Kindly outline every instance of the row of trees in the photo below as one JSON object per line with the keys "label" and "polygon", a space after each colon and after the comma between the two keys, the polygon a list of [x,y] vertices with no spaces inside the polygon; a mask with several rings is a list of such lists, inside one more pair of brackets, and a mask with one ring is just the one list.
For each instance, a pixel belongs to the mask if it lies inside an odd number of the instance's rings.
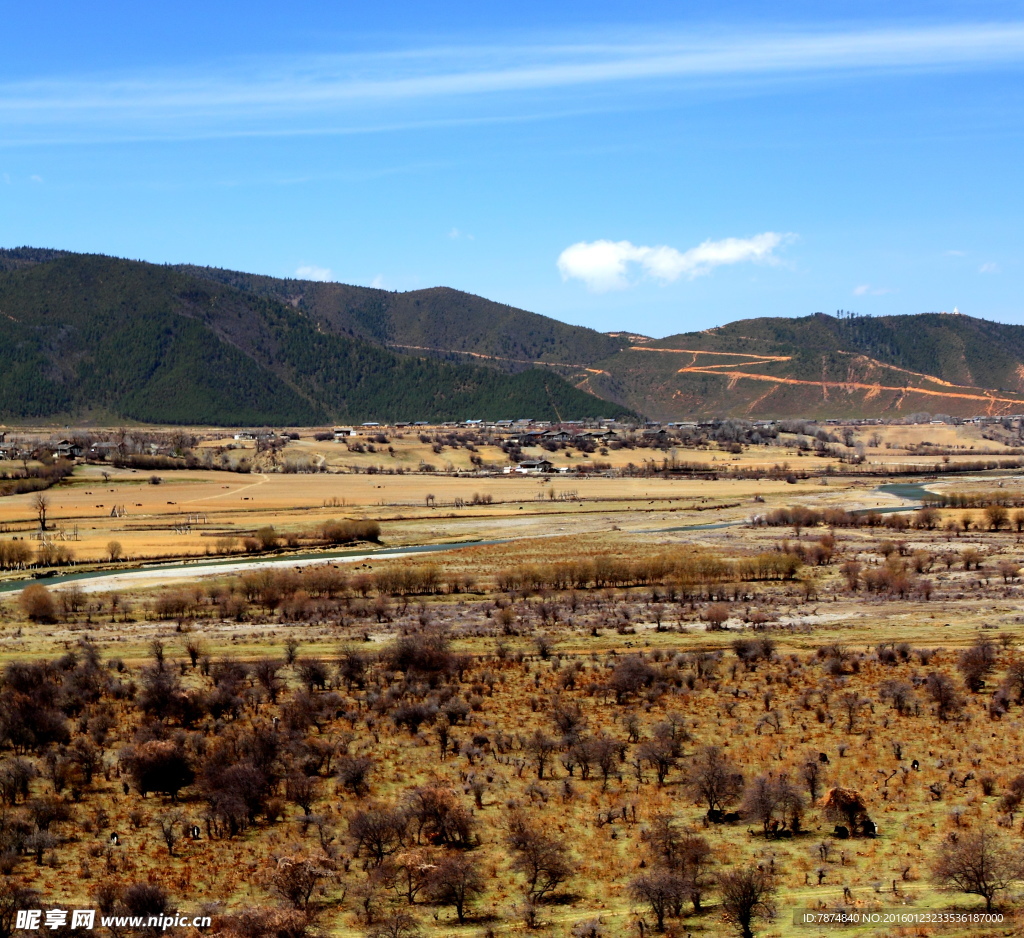
{"label": "row of trees", "polygon": [[525,564],[497,573],[495,580],[498,589],[507,592],[535,592],[543,590],[566,590],[672,584],[685,595],[701,592],[701,587],[712,587],[723,583],[793,579],[804,561],[794,552],[771,551],[732,560],[706,552],[677,555],[665,554],[631,560],[605,555],[584,559],[543,564]]}
{"label": "row of trees", "polygon": [[972,527],[980,530],[984,527],[993,532],[1012,526],[1017,532],[1024,531],[1024,509],[1010,513],[1004,504],[993,502],[984,505],[981,520],[969,511],[965,511],[957,518],[947,518],[944,524],[937,508],[930,504],[913,512],[893,512],[885,513],[877,511],[854,512],[832,508],[820,510],[800,506],[782,507],[751,519],[751,524],[775,527],[791,526],[798,532],[802,529],[824,525],[830,527],[876,527],[883,526],[901,530],[912,528],[931,531],[943,524],[944,529],[952,532],[969,531]]}

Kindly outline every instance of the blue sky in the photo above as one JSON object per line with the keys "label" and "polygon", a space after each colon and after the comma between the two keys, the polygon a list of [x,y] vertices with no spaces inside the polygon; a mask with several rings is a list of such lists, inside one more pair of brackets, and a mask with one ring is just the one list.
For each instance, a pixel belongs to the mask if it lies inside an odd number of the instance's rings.
{"label": "blue sky", "polygon": [[166,262],[192,262],[285,276],[319,277],[402,290],[445,284],[582,325],[665,335],[759,315],[789,316],[841,309],[877,314],[953,310],[1007,322],[1024,322],[1024,192],[1024,4],[995,2],[882,4],[873,2],[673,3],[250,3],[51,3],[44,14],[24,4],[4,10],[5,55],[0,61],[0,244],[58,247]]}

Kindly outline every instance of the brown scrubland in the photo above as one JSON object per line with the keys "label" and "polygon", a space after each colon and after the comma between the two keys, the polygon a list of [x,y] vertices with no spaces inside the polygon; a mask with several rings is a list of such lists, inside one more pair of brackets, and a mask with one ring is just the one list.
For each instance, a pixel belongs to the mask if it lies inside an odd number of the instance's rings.
{"label": "brown scrubland", "polygon": [[[468,483],[426,475],[403,477],[402,499],[375,506],[370,497],[301,508],[286,493],[212,555],[273,559],[279,564],[189,578],[187,570],[131,588],[106,589],[100,579],[43,584],[26,577],[40,545],[9,531],[0,540],[0,556],[20,590],[0,597],[0,932],[11,935],[16,908],[96,908],[103,914],[186,913],[212,916],[212,932],[228,936],[481,936],[824,935],[832,928],[793,924],[796,910],[988,913],[1002,920],[849,928],[853,934],[1017,934],[1024,920],[1024,767],[1022,763],[1024,487],[1010,471],[976,471],[928,482],[925,507],[884,514],[901,503],[855,477],[594,480],[594,490],[557,480],[473,480],[477,491],[501,496],[437,508]],[[416,556],[290,565],[290,552],[465,540],[478,544]],[[106,528],[104,568],[125,568]],[[54,506],[72,497],[58,487],[48,494]]]}

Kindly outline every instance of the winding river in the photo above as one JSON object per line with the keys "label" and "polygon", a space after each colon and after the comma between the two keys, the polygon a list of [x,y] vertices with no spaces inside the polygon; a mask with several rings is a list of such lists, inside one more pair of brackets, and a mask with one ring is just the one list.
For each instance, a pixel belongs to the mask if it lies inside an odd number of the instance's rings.
{"label": "winding river", "polygon": [[501,539],[464,541],[367,550],[353,550],[287,554],[273,557],[238,558],[215,560],[200,560],[154,564],[127,570],[103,570],[62,574],[9,581],[0,584],[0,594],[19,591],[31,583],[40,583],[47,586],[79,582],[87,592],[120,588],[147,581],[190,579],[203,576],[239,574],[250,570],[280,566],[298,567],[324,563],[336,560],[353,563],[381,558],[394,558],[504,543]]}
{"label": "winding river", "polygon": [[[150,565],[128,570],[104,570],[67,573],[0,582],[0,594],[17,592],[31,583],[58,586],[73,582],[79,583],[86,592],[127,588],[133,585],[154,585],[162,580],[169,582],[206,576],[238,574],[250,570],[281,566],[298,567],[333,561],[352,563],[388,558],[395,558],[504,543],[508,539],[461,541],[370,550],[346,550],[291,554],[269,557],[199,560]],[[878,493],[903,499],[910,503],[893,507],[855,510],[856,515],[872,511],[883,514],[918,510],[928,492],[923,483],[888,483],[875,488]],[[663,533],[712,530],[741,525],[743,521],[725,521],[660,529],[645,533]]]}

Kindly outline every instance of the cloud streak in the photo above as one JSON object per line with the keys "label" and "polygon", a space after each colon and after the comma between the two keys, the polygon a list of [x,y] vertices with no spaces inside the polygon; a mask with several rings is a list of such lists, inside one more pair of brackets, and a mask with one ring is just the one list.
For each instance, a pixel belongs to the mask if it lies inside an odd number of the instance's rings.
{"label": "cloud streak", "polygon": [[789,32],[756,36],[689,33],[646,41],[499,47],[459,46],[362,55],[322,56],[201,68],[180,72],[122,74],[114,77],[76,76],[64,79],[25,81],[0,85],[0,117],[7,129],[76,124],[97,127],[128,122],[153,127],[169,122],[204,121],[290,122],[301,118],[334,116],[378,105],[491,97],[502,94],[602,86],[647,88],[651,82],[692,80],[698,83],[870,72],[993,67],[1024,62],[1024,22],[848,31]]}
{"label": "cloud streak", "polygon": [[684,277],[690,279],[709,274],[716,267],[748,262],[778,264],[775,249],[796,238],[791,234],[765,232],[749,238],[728,238],[717,241],[708,240],[695,247],[682,252],[670,246],[637,246],[628,241],[610,241],[578,242],[565,249],[558,258],[557,265],[564,282],[573,279],[582,281],[591,292],[603,292],[624,289],[636,283],[635,271],[664,285]]}

